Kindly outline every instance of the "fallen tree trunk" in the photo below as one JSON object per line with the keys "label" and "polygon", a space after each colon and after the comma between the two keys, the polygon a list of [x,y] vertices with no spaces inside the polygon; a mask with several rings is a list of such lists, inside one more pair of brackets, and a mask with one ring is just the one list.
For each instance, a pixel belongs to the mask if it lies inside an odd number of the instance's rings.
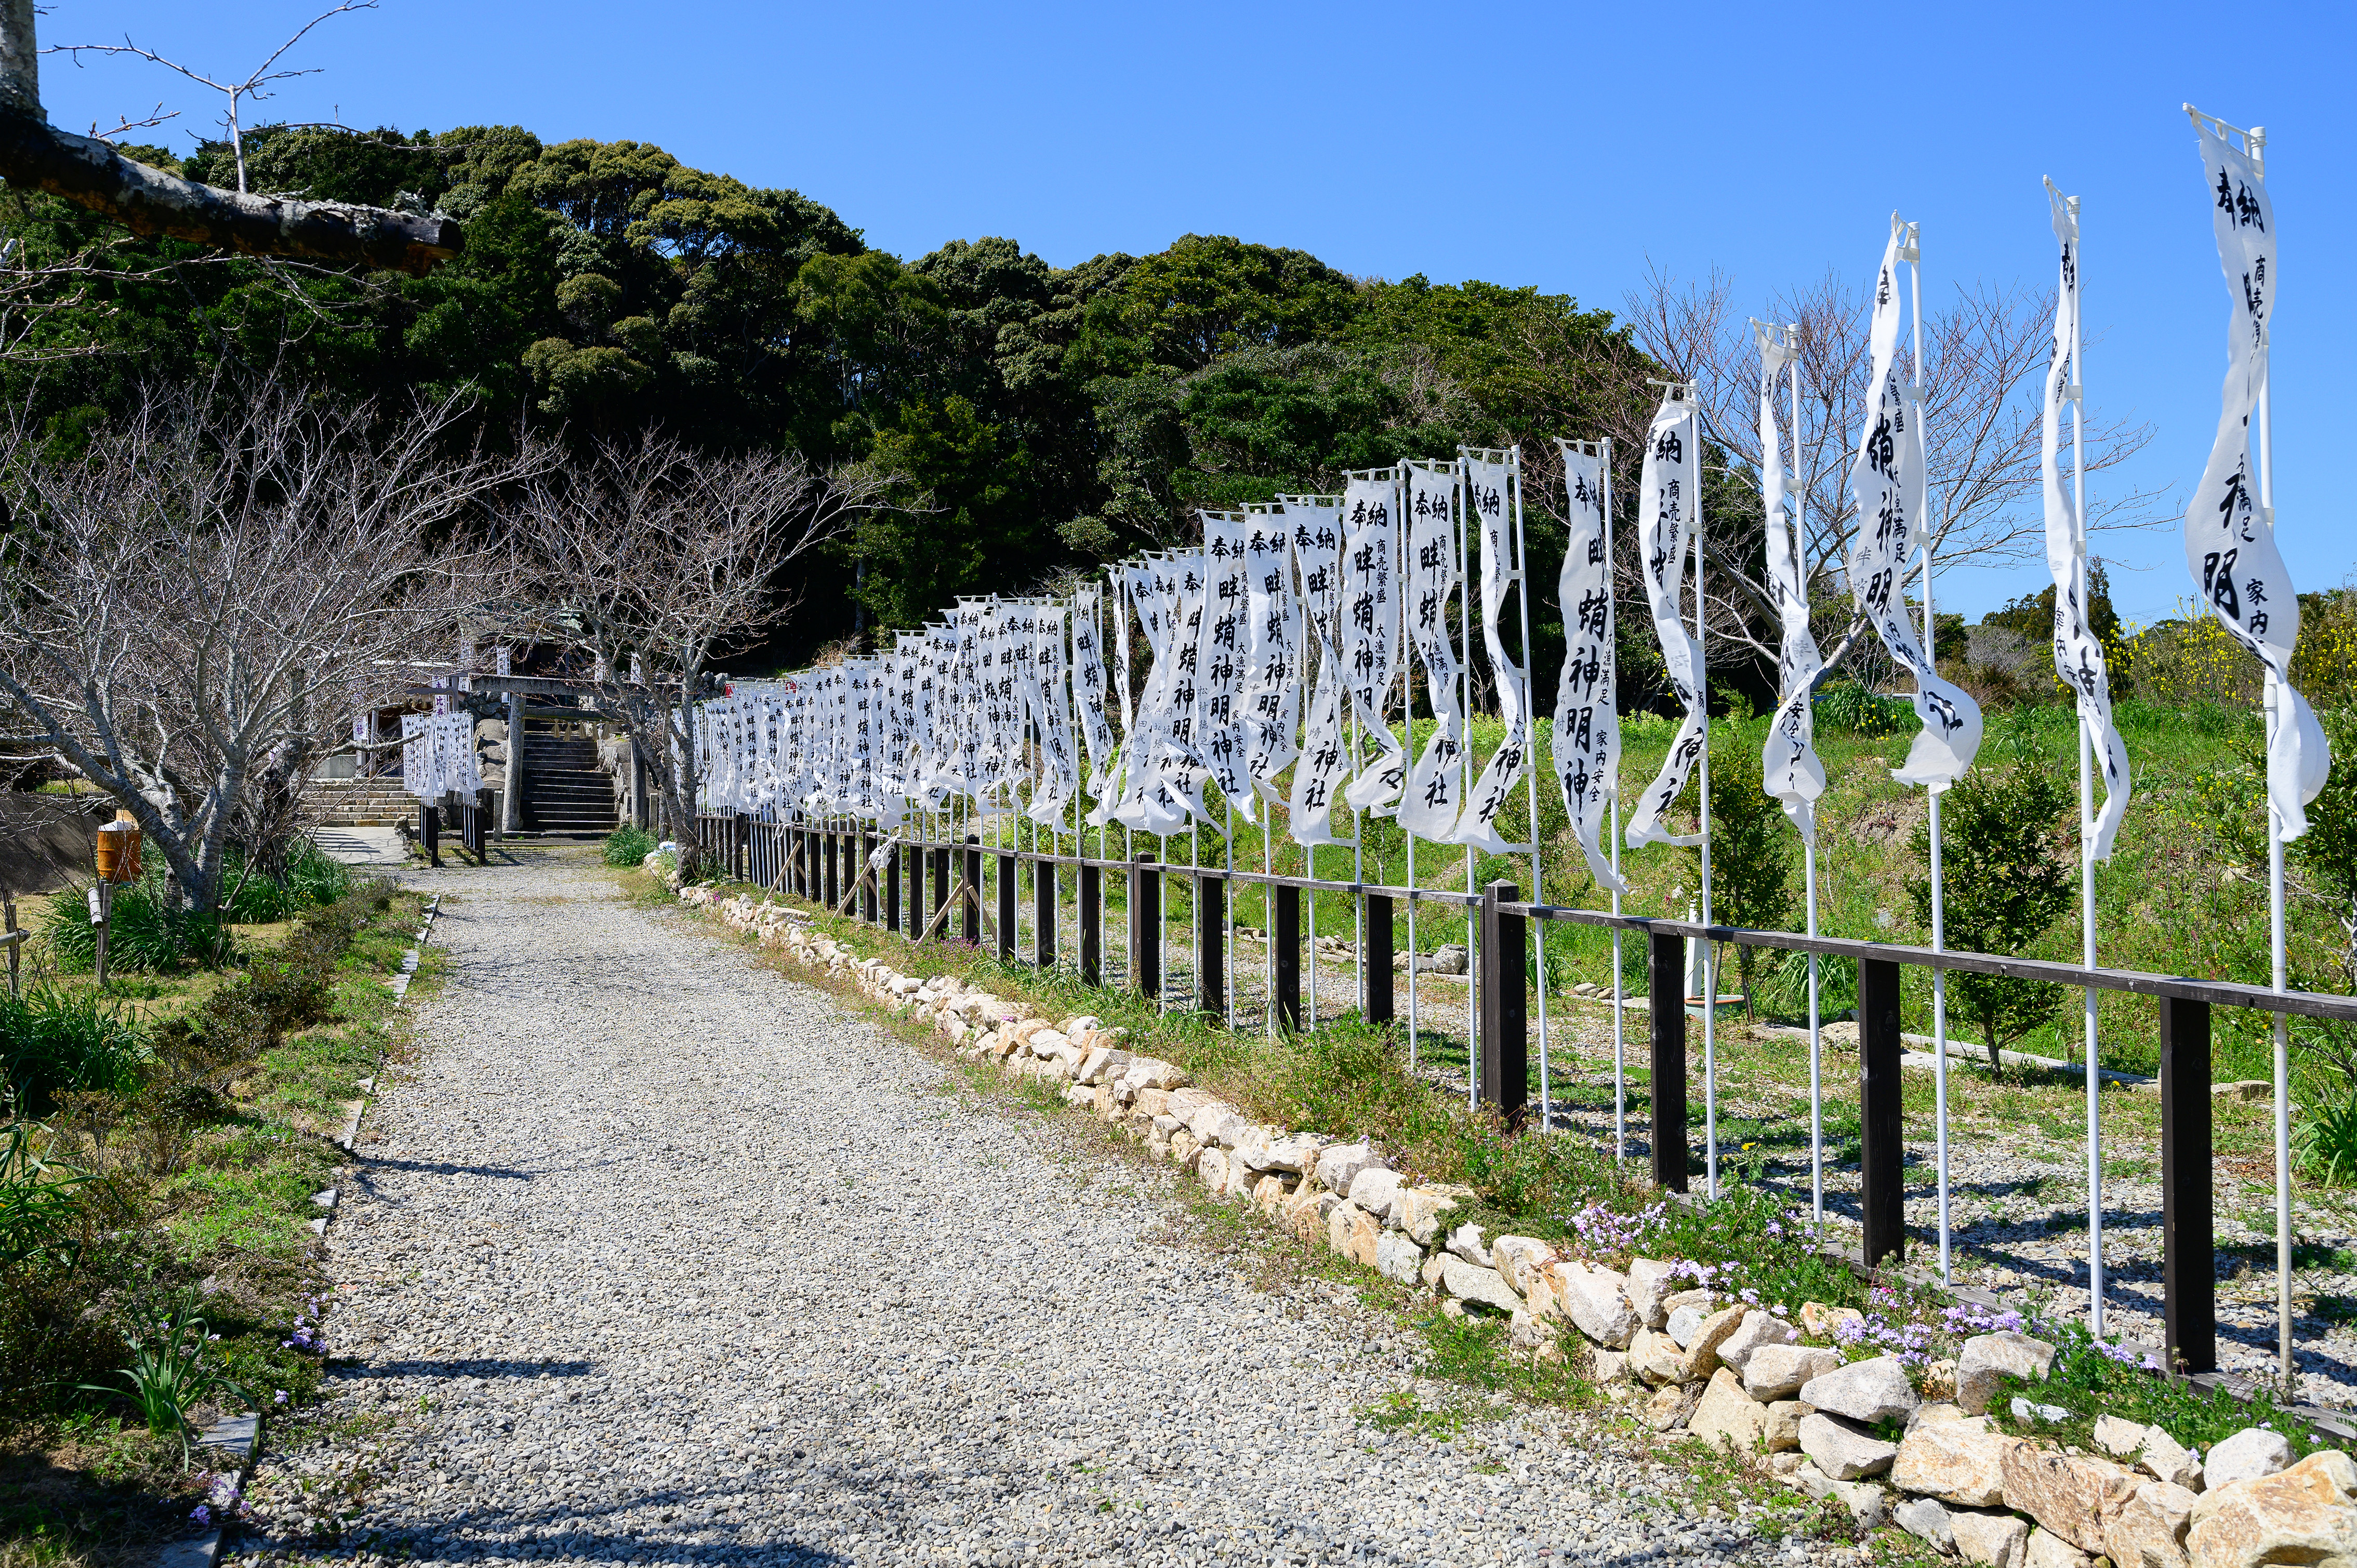
{"label": "fallen tree trunk", "polygon": [[173,238],[243,254],[296,259],[339,265],[359,263],[420,275],[461,251],[463,242],[458,223],[444,217],[331,202],[307,202],[244,194],[191,182],[123,156],[103,140],[59,130],[36,114],[0,105],[0,177],[22,188],[44,190],[85,209],[111,218],[141,236]]}

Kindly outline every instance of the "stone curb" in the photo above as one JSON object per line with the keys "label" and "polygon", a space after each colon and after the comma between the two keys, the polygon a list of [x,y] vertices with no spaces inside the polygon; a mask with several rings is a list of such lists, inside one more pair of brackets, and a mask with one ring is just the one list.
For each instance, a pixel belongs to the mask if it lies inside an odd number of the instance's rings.
{"label": "stone curb", "polygon": [[[1794,1321],[1706,1288],[1678,1290],[1674,1262],[1631,1258],[1626,1274],[1537,1239],[1498,1234],[1447,1219],[1469,1190],[1406,1184],[1378,1149],[1258,1124],[1165,1061],[1127,1050],[1127,1032],[1084,1014],[1056,1021],[944,974],[920,980],[814,931],[811,916],[774,903],[687,886],[678,899],[902,1013],[919,1015],[965,1058],[1062,1083],[1062,1098],[1194,1175],[1214,1196],[1248,1203],[1282,1227],[1406,1286],[1425,1285],[1452,1316],[1482,1310],[1508,1316],[1511,1345],[1538,1358],[1561,1359],[1566,1338],[1591,1347],[1598,1378],[1620,1405],[1641,1404],[1646,1425],[1745,1452],[1765,1449],[1767,1467],[1789,1487],[1842,1505],[1867,1529],[1890,1522],[1993,1568],[2086,1568],[2097,1553],[2146,1568],[2244,1568],[2188,1539],[2189,1508],[2206,1469],[2164,1431],[2101,1416],[2097,1441],[2124,1464],[1993,1431],[1984,1412],[2000,1373],[2044,1377],[2054,1348],[2016,1333],[1984,1334],[1964,1340],[1958,1361],[1912,1372],[1891,1355],[1843,1361],[1800,1340],[1830,1337],[1853,1311],[1803,1303]],[[2289,1466],[2286,1444],[2270,1469],[2211,1475],[2212,1490],[2253,1486]],[[2357,1538],[2357,1482],[2348,1498],[2323,1505]],[[1903,1419],[1904,1440],[1882,1441],[1876,1425]],[[2273,1435],[2253,1428],[2212,1450]]]}
{"label": "stone curb", "polygon": [[[258,1444],[260,1412],[250,1412],[219,1421],[199,1436],[196,1445],[199,1450],[217,1450],[233,1461],[231,1469],[241,1493],[253,1464]],[[167,1544],[157,1554],[157,1568],[216,1568],[231,1527],[219,1525],[199,1538]]]}

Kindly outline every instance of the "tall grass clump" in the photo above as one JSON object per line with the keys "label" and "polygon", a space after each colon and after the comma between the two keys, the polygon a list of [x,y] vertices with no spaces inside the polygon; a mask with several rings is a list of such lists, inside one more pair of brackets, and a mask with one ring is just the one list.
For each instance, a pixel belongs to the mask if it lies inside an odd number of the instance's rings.
{"label": "tall grass clump", "polygon": [[0,996],[0,1078],[20,1113],[46,1114],[62,1095],[81,1090],[128,1094],[135,1090],[148,1053],[137,1031],[95,994],[39,986],[20,998]]}
{"label": "tall grass clump", "polygon": [[632,825],[625,825],[609,835],[604,842],[603,857],[605,865],[624,867],[636,867],[657,847],[657,842],[651,834]]}

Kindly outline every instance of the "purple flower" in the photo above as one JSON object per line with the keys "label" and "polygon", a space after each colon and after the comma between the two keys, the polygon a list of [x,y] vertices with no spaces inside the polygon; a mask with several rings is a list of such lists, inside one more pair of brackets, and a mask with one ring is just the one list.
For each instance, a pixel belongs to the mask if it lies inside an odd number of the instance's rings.
{"label": "purple flower", "polygon": [[208,1506],[199,1503],[191,1512],[189,1517],[192,1521],[201,1526],[211,1524],[211,1513]]}

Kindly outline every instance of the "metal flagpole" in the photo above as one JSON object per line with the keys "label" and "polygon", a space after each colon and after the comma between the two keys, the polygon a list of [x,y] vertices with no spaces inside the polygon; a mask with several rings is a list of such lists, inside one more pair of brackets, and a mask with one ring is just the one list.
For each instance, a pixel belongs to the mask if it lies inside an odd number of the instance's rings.
{"label": "metal flagpole", "polygon": [[[1612,931],[1612,1005],[1614,1068],[1614,1152],[1616,1163],[1626,1159],[1625,993],[1622,976],[1623,930],[1617,919],[1622,913],[1622,895],[1617,886],[1611,895],[1611,912],[1617,918]],[[1606,573],[1606,592],[1609,597],[1613,585],[1612,486],[1612,442],[1608,436],[1601,441],[1602,535]],[[1609,785],[1611,865],[1617,885],[1620,881],[1621,836],[1617,774]],[[1607,693],[1609,699],[1617,703],[1617,693]]]}
{"label": "metal flagpole", "polygon": [[[2090,1219],[2090,1332],[2099,1337],[2104,1333],[2104,1274],[2103,1254],[2097,993],[2091,985],[2083,993]],[[2079,198],[2065,199],[2073,227],[2072,307],[2070,371],[2063,389],[2072,404],[2073,487],[2075,514],[2082,523],[2073,563],[2074,586],[2083,613],[2088,604],[2088,566],[2084,551],[2083,379],[2079,306],[2083,297],[2083,241],[2078,232]],[[2079,785],[2081,841],[2083,962],[2093,969],[2097,957],[2092,728],[2083,710],[2079,723]]]}
{"label": "metal flagpole", "polygon": [[[1945,969],[1932,968],[1934,1054],[1935,1127],[1940,1276],[1943,1283],[1953,1283],[1947,1079],[1948,1075]],[[1920,224],[1909,223],[1902,256],[1910,263],[1913,396],[1918,442],[1928,455],[1928,445],[1922,442],[1924,373],[1921,309]],[[1932,950],[1944,951],[1944,889],[1942,854],[1941,788],[1934,786],[1927,795]],[[1936,671],[1936,618],[1933,596],[1934,541],[1928,515],[1917,521],[1922,530],[1923,568],[1923,639],[1926,659]],[[1931,492],[1926,473],[1924,508],[1928,514]]]}
{"label": "metal flagpole", "polygon": [[[1458,748],[1458,801],[1461,810],[1471,793],[1472,776],[1470,772],[1472,706],[1469,610],[1472,584],[1470,566],[1471,531],[1465,461],[1461,453],[1456,462],[1452,512],[1459,559],[1460,650],[1459,709],[1464,727]],[[1467,903],[1466,1037],[1469,1068],[1479,1058],[1478,998],[1478,906],[1471,900],[1475,891],[1475,850],[1469,844],[1463,847]],[[1504,1086],[1493,1086],[1504,1103]],[[1445,606],[1439,632],[1445,638]]]}
{"label": "metal flagpole", "polygon": [[[1824,1163],[1821,992],[1820,987],[1821,955],[1813,950],[1808,956],[1813,1228],[1821,1240],[1824,1221]],[[1792,474],[1797,482],[1801,467],[1801,375],[1797,322],[1787,326],[1786,339],[1794,350],[1789,364],[1792,419]],[[1802,592],[1806,593],[1805,486],[1796,483],[1789,488],[1792,498],[1792,558]],[[1813,831],[1803,841],[1804,879],[1807,934],[1813,940],[1820,934]]]}
{"label": "metal flagpole", "polygon": [[[2287,1015],[2276,1013],[2273,1023],[2279,1344],[2279,1369],[2286,1397],[2293,1397],[2297,1387],[2294,1352],[2293,1249],[2290,1178]],[[2284,839],[2271,802],[2268,809],[2271,988],[2279,994],[2288,990],[2286,926],[2286,875]],[[2263,321],[2260,346],[2260,380],[2257,396],[2260,510],[2269,532],[2273,532],[2271,411],[2271,325]],[[2289,695],[2270,671],[2266,683],[2266,737],[2271,755],[2277,725],[2284,723]],[[2255,125],[2243,134],[2255,175],[2265,180],[2265,129]]]}
{"label": "metal flagpole", "polygon": [[[1699,478],[1703,469],[1702,427],[1697,409],[1690,405],[1689,426],[1697,480],[1693,509],[1695,563],[1696,675],[1703,723],[1698,767],[1698,800],[1701,920],[1706,929],[1713,925],[1709,754],[1711,735],[1708,710],[1706,630],[1704,572],[1704,518]],[[1703,1009],[1706,1104],[1706,1194],[1713,1201],[1718,1197],[1718,1153],[1716,1131],[1715,1023],[1717,1007],[1716,946],[1706,932],[1701,939],[1704,965]]]}

